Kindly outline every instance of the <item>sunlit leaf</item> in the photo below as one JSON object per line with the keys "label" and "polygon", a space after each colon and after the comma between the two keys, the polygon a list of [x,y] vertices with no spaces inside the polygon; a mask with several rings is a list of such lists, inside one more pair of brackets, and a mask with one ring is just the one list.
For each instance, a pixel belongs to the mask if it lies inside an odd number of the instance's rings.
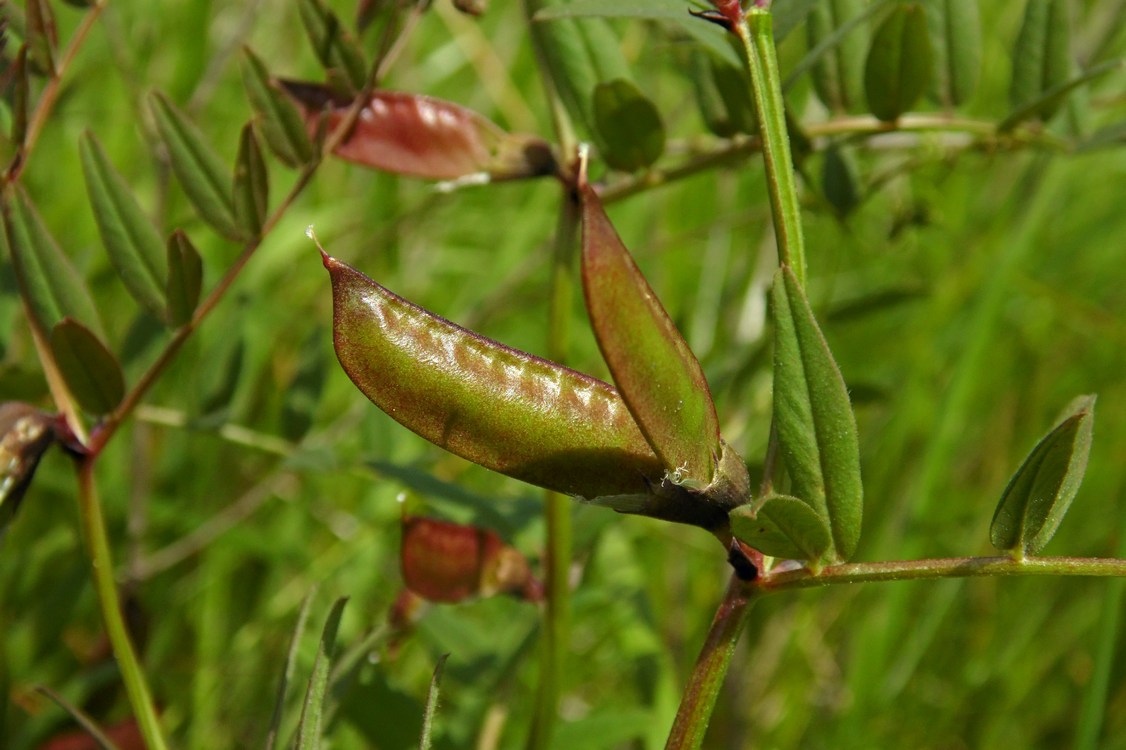
{"label": "sunlit leaf", "polygon": [[168,301],[167,315],[170,323],[180,327],[191,320],[199,301],[202,283],[202,259],[186,234],[181,230],[176,230],[169,238],[166,248],[168,271],[165,293]]}
{"label": "sunlit leaf", "polygon": [[870,111],[880,120],[893,121],[912,108],[927,88],[931,71],[931,52],[924,10],[918,4],[900,4],[886,17],[875,32],[865,65],[865,90]]}
{"label": "sunlit leaf", "polygon": [[257,124],[267,145],[277,158],[292,168],[307,163],[313,158],[313,147],[301,116],[290,97],[286,96],[269,75],[264,65],[249,48],[245,48],[242,63],[242,76],[249,100],[257,116]]}
{"label": "sunlit leaf", "polygon": [[625,171],[633,171],[650,166],[662,155],[665,142],[665,129],[655,105],[627,80],[617,79],[596,85],[593,97],[593,108],[596,126],[603,145],[602,156],[611,167]]}
{"label": "sunlit leaf", "polygon": [[[538,176],[555,172],[555,162],[549,144],[535,137],[507,133],[486,118],[473,111],[450,102],[421,95],[379,90],[372,94],[350,133],[333,152],[339,157],[377,169],[424,178],[450,180],[480,174],[496,180]],[[284,88],[301,105],[309,132],[315,132],[326,112],[326,126],[331,130],[340,125],[352,105],[350,100],[340,98],[323,85],[285,81]]]}
{"label": "sunlit leaf", "polygon": [[825,521],[809,504],[797,498],[781,495],[771,495],[765,499],[756,511],[750,506],[737,507],[729,516],[733,535],[751,547],[771,556],[817,562],[834,546],[830,530]]}
{"label": "sunlit leaf", "polygon": [[1093,431],[1095,395],[1078,397],[1065,411],[1065,417],[1034,448],[1008,483],[991,523],[990,536],[993,545],[999,549],[1024,555],[1034,555],[1050,541],[1078,491],[1086,469]]}
{"label": "sunlit leaf", "polygon": [[4,215],[5,233],[16,274],[33,317],[42,330],[47,333],[66,316],[81,321],[97,334],[101,332],[100,321],[91,296],[83,280],[67,256],[61,250],[26,195],[18,190]]}
{"label": "sunlit leaf", "polygon": [[202,218],[215,229],[228,238],[239,239],[240,235],[235,216],[229,173],[202,134],[163,94],[155,93],[150,100],[160,135],[167,149],[171,166],[186,194]]}
{"label": "sunlit leaf", "polygon": [[93,133],[86,132],[80,139],[80,154],[88,192],[100,235],[111,262],[130,294],[142,305],[163,320],[166,310],[165,281],[168,272],[164,244],[159,233],[133,196],[130,186],[116,170]]}
{"label": "sunlit leaf", "polygon": [[629,410],[675,482],[701,488],[712,481],[720,452],[720,438],[717,415],[704,374],[697,360],[636,265],[607,216],[594,190],[586,184],[582,185],[582,275],[586,303],[598,345]]}
{"label": "sunlit leaf", "polygon": [[934,63],[934,74],[930,94],[941,104],[947,107],[957,107],[967,101],[973,92],[979,77],[981,62],[981,24],[978,0],[923,0]]}
{"label": "sunlit leaf", "polygon": [[367,67],[361,50],[335,14],[322,0],[298,0],[298,6],[301,18],[317,58],[327,70],[339,72],[353,93],[364,88],[367,77]]}
{"label": "sunlit leaf", "polygon": [[[1013,66],[1010,93],[1010,101],[1014,110],[1019,110],[1052,89],[1064,83],[1071,75],[1072,62],[1069,50],[1070,29],[1069,4],[1064,0],[1031,0],[1026,3],[1024,16],[1013,54]],[[1045,120],[1054,114],[1061,100],[1057,100],[1053,106],[1042,108],[1038,115]]]}
{"label": "sunlit leaf", "polygon": [[69,390],[81,407],[90,414],[99,415],[109,413],[121,402],[125,392],[124,380],[121,368],[116,358],[94,333],[74,319],[65,318],[52,328],[50,339],[51,348],[60,373],[65,381]]}
{"label": "sunlit leaf", "polygon": [[235,214],[239,225],[248,237],[258,237],[266,219],[268,208],[268,177],[267,168],[258,141],[249,122],[241,130],[239,150],[236,161],[232,192],[234,201]]}
{"label": "sunlit leaf", "polygon": [[774,374],[774,416],[779,438],[780,453],[791,479],[792,494],[809,504],[830,526],[836,559],[847,560],[853,553],[859,540],[862,517],[862,490],[857,429],[845,384],[800,285],[788,267],[784,267],[775,274],[772,295],[775,331]]}

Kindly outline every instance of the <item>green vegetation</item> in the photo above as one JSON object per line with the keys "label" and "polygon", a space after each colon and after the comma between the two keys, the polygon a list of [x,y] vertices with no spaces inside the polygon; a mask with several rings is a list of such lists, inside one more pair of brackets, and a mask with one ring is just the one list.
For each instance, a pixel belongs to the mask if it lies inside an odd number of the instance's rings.
{"label": "green vegetation", "polygon": [[[0,272],[0,746],[30,750],[82,723],[124,747],[133,716],[151,748],[283,747],[400,748],[921,747],[1126,748],[1123,610],[1126,559],[1126,295],[1122,295],[1126,142],[1126,9],[1112,0],[782,2],[771,14],[671,0],[493,3],[478,18],[459,11],[479,3],[276,0],[214,4],[31,0],[5,4],[0,154],[5,249]],[[380,315],[414,315],[414,331],[390,348],[356,310],[388,289]],[[543,382],[585,393],[566,427],[544,416]],[[480,335],[445,327],[454,372],[431,372],[440,325],[425,310]],[[731,532],[762,551],[806,560],[781,562],[731,543]]]}

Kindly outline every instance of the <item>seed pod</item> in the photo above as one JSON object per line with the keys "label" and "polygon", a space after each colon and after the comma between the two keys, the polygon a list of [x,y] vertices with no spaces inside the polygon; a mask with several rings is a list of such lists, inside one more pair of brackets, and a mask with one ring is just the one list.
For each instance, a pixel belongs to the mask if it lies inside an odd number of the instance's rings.
{"label": "seed pod", "polygon": [[6,402],[0,405],[0,530],[6,527],[15,513],[33,477],[41,457],[55,440],[51,416],[24,403]]}
{"label": "seed pod", "polygon": [[428,601],[454,603],[475,596],[485,597],[507,592],[533,601],[542,596],[542,587],[532,575],[526,558],[516,549],[508,545],[494,532],[488,529],[419,517],[404,517],[402,524],[401,569],[407,589]]}
{"label": "seed pod", "polygon": [[[482,173],[494,180],[541,176],[555,173],[556,165],[550,145],[537,137],[508,133],[477,112],[437,98],[400,92],[378,91],[370,96],[348,136],[334,150],[335,155],[346,160],[383,171],[429,179],[452,180]],[[320,84],[281,80],[282,87],[298,103],[311,138],[324,126],[331,132],[343,121],[352,106],[352,100]]]}
{"label": "seed pod", "polygon": [[446,450],[492,470],[546,488],[587,498],[621,495],[644,496],[661,479],[664,469],[631,417],[618,392],[609,384],[477,335],[404,300],[347,265],[325,254],[322,258],[332,280],[334,303],[334,344],[339,361],[350,378],[370,400],[404,426]]}

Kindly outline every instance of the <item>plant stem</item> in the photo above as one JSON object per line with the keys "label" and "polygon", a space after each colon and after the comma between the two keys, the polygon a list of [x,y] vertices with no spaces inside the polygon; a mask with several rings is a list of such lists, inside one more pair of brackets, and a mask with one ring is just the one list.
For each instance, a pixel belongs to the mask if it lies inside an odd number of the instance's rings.
{"label": "plant stem", "polygon": [[786,121],[784,103],[772,29],[772,19],[768,11],[755,7],[740,15],[732,30],[740,40],[752,83],[752,92],[762,143],[768,190],[772,208],[780,263],[790,265],[800,284],[805,284],[805,255],[800,213]]}
{"label": "plant stem", "polygon": [[81,460],[78,471],[80,514],[102,616],[115,658],[118,664],[130,703],[142,735],[149,750],[162,750],[166,748],[153,701],[125,623],[114,577],[114,570],[104,520],[93,477],[94,461],[89,457]]}
{"label": "plant stem", "polygon": [[732,576],[724,597],[716,613],[702,649],[685,688],[675,720],[666,744],[666,750],[695,750],[701,747],[721,688],[749,610],[762,589]]}
{"label": "plant stem", "polygon": [[825,567],[816,575],[807,569],[783,572],[766,576],[758,585],[766,592],[866,582],[999,576],[1058,576],[1119,577],[1126,576],[1126,559],[1105,558],[1053,557],[1034,557],[1019,559],[1004,557],[967,557],[845,564]]}
{"label": "plant stem", "polygon": [[[569,575],[572,555],[572,501],[568,496],[548,491],[545,496],[546,537],[544,639],[536,709],[528,744],[529,748],[545,748],[550,746],[569,643],[570,595]],[[562,363],[566,359],[570,333],[570,315],[575,283],[573,266],[581,213],[577,194],[570,186],[564,185],[552,258],[548,353],[550,359]]]}

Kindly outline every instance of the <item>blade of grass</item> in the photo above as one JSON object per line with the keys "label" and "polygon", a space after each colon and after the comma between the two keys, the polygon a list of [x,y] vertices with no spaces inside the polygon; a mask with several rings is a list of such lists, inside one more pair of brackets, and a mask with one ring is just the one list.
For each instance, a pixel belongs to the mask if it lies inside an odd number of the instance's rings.
{"label": "blade of grass", "polygon": [[424,711],[419,748],[423,750],[430,750],[432,742],[433,721],[439,699],[439,685],[443,670],[449,654],[442,655],[439,659],[433,673],[428,692]]}
{"label": "blade of grass", "polygon": [[278,687],[275,699],[269,730],[267,734],[265,746],[266,750],[274,750],[276,743],[282,717],[288,685],[292,681],[296,666],[300,642],[305,631],[312,603],[317,592],[318,587],[314,586],[303,599],[291,639],[284,667]]}
{"label": "blade of grass", "polygon": [[322,729],[322,718],[333,652],[340,620],[348,598],[340,597],[333,605],[325,624],[306,693],[294,746],[299,750],[315,750],[319,748]]}

